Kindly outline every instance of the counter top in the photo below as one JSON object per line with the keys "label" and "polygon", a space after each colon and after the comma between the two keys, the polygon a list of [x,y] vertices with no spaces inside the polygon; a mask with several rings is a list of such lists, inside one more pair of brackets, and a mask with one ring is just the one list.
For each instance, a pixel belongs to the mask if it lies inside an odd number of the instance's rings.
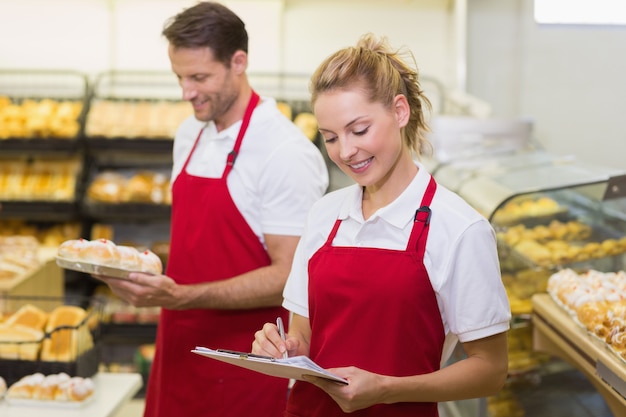
{"label": "counter top", "polygon": [[82,405],[75,404],[71,407],[62,403],[53,406],[47,405],[34,406],[18,405],[10,405],[4,400],[0,400],[0,416],[5,417],[41,417],[45,412],[45,417],[108,417],[113,415],[140,390],[143,383],[141,375],[133,373],[98,373],[92,378],[96,388],[93,399]]}
{"label": "counter top", "polygon": [[589,333],[573,320],[571,316],[562,308],[547,294],[535,294],[532,299],[533,309],[533,341],[534,349],[552,354],[566,361],[583,373],[603,397],[615,416],[626,416],[626,398],[622,395],[626,394],[626,363],[609,349],[608,345]]}

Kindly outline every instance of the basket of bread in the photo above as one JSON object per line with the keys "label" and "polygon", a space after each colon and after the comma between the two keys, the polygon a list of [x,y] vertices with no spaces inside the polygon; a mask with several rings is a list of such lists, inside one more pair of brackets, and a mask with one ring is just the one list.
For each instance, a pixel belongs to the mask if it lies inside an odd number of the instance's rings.
{"label": "basket of bread", "polygon": [[12,384],[27,375],[38,373],[46,374],[65,373],[72,376],[89,377],[97,373],[99,362],[100,321],[103,309],[103,302],[97,298],[81,297],[7,297],[0,298],[0,374],[8,384]]}

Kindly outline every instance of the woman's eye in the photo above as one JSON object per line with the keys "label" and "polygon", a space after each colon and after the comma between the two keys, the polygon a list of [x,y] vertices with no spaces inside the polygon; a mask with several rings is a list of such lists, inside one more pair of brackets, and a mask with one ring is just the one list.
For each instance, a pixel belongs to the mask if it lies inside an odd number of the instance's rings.
{"label": "woman's eye", "polygon": [[356,131],[352,132],[357,136],[361,136],[365,135],[368,131],[369,127],[366,128],[362,130]]}
{"label": "woman's eye", "polygon": [[337,138],[335,137],[324,138],[325,143],[331,143],[335,142]]}

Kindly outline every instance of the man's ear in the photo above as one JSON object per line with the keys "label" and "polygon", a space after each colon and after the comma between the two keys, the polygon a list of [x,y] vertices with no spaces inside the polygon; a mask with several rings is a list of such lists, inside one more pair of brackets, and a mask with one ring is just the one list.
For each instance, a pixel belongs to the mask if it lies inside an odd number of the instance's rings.
{"label": "man's ear", "polygon": [[247,68],[247,53],[241,50],[237,50],[233,55],[231,59],[231,69],[238,74],[244,73]]}
{"label": "man's ear", "polygon": [[410,117],[410,107],[407,98],[403,94],[399,94],[394,97],[393,105],[394,111],[400,127],[403,127],[407,125]]}

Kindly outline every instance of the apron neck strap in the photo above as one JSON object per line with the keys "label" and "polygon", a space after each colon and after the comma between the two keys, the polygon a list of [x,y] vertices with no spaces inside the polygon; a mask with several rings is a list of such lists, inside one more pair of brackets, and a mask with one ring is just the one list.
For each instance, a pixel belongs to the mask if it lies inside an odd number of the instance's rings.
{"label": "apron neck strap", "polygon": [[242,122],[234,147],[232,151],[228,154],[226,166],[223,175],[224,179],[232,169],[234,164],[243,140],[243,138],[248,128],[252,114],[254,110],[258,104],[260,99],[259,95],[253,90],[251,96],[243,117]]}

